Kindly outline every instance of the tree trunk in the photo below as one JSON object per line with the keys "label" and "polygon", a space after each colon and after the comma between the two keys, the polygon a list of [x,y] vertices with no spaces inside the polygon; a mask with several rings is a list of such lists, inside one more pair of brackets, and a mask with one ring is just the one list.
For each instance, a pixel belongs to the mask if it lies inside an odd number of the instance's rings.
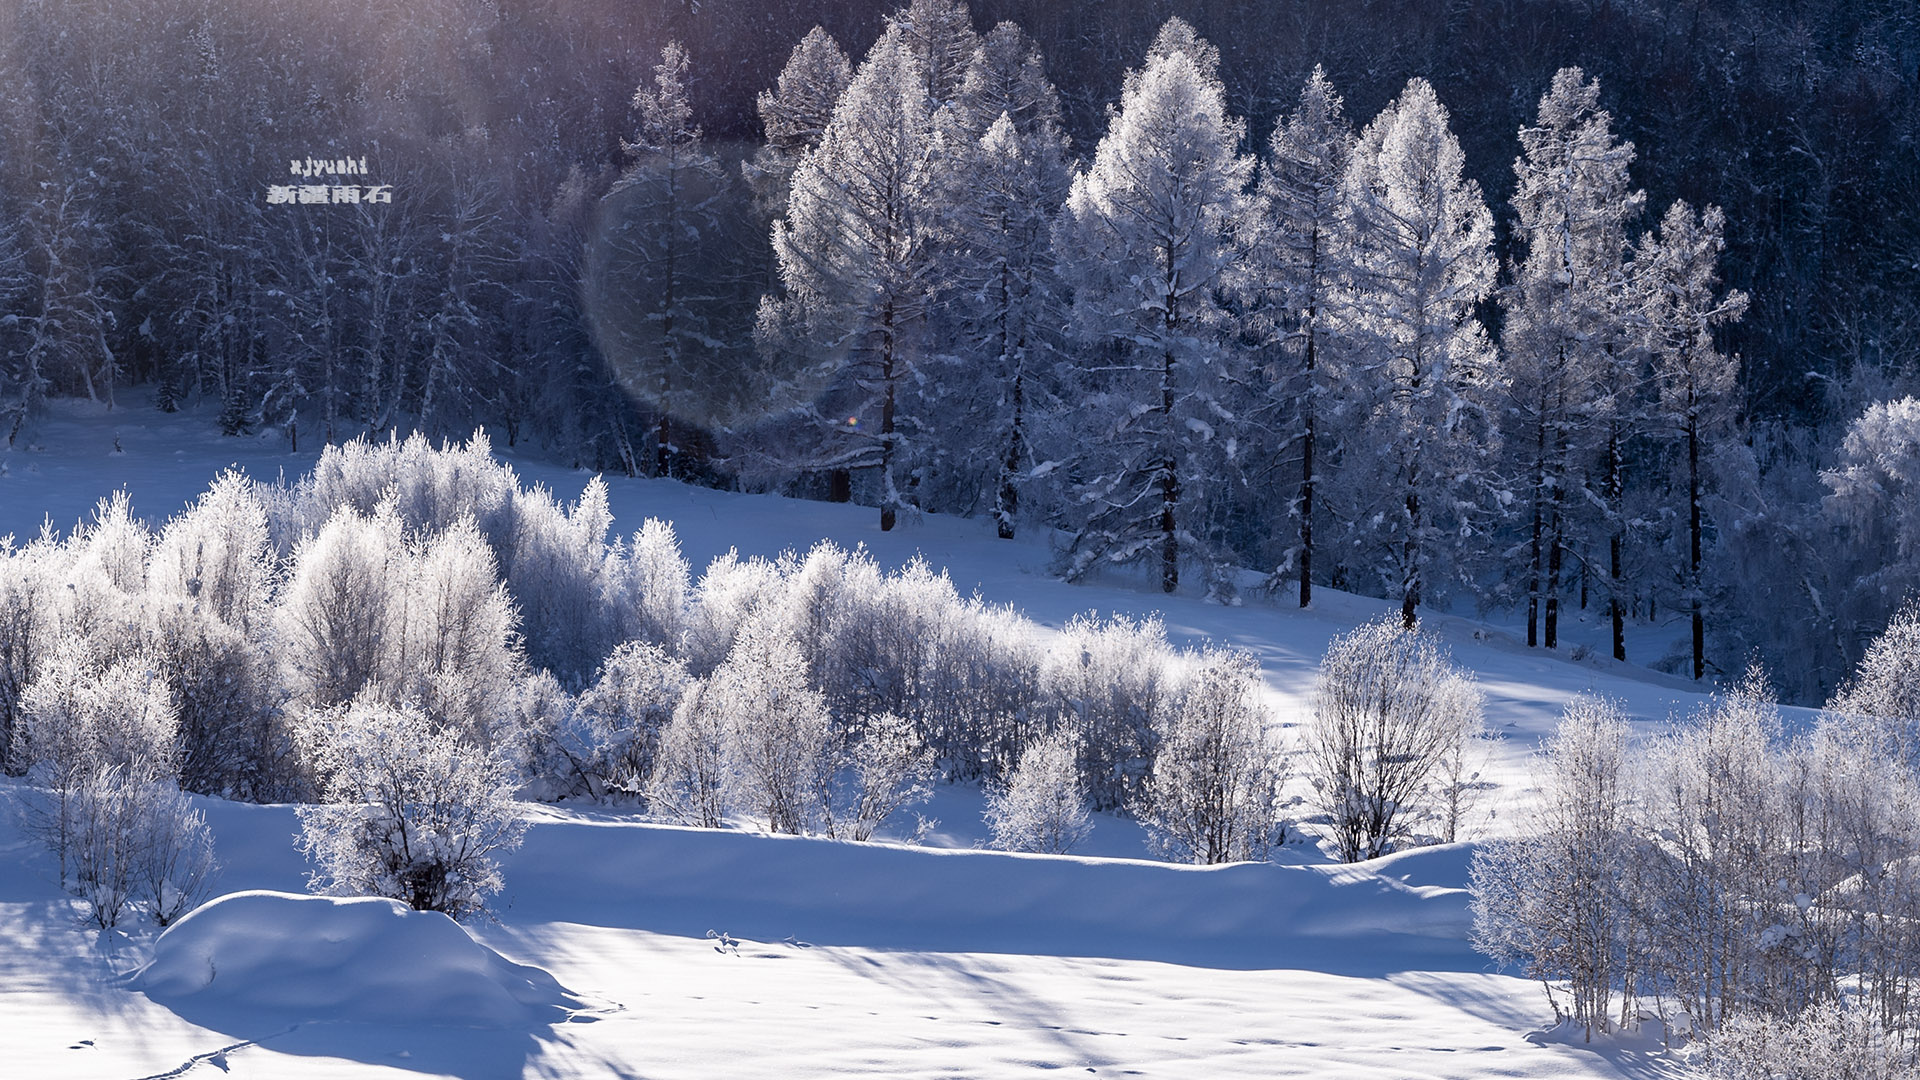
{"label": "tree trunk", "polygon": [[1536,457],[1533,480],[1533,494],[1531,511],[1527,625],[1527,647],[1538,647],[1539,613],[1543,565],[1543,549],[1542,545],[1545,513],[1545,460],[1546,424],[1543,416],[1536,422]]}
{"label": "tree trunk", "polygon": [[892,530],[896,523],[895,491],[892,478],[896,392],[895,368],[894,311],[890,302],[884,310],[882,322],[882,377],[884,392],[881,420],[881,476],[883,485],[880,527],[883,532]]}
{"label": "tree trunk", "polygon": [[1418,562],[1418,534],[1421,512],[1418,494],[1410,489],[1405,500],[1409,516],[1409,532],[1403,547],[1404,577],[1402,612],[1403,629],[1413,630],[1417,624],[1416,610],[1420,600],[1421,583]]}
{"label": "tree trunk", "polygon": [[1690,415],[1687,429],[1689,468],[1690,562],[1689,580],[1691,609],[1693,677],[1697,681],[1704,677],[1704,627],[1701,578],[1702,548],[1702,520],[1698,425],[1698,420]]}
{"label": "tree trunk", "polygon": [[1616,660],[1625,661],[1627,657],[1624,641],[1623,567],[1622,562],[1623,546],[1622,505],[1622,481],[1617,422],[1610,427],[1608,444],[1606,494],[1612,527],[1609,539],[1609,610],[1611,626],[1613,655]]}
{"label": "tree trunk", "polygon": [[[1305,315],[1306,346],[1304,359],[1303,414],[1303,449],[1300,512],[1300,567],[1299,606],[1306,609],[1311,602],[1313,546],[1313,514],[1316,423],[1317,311],[1317,285]],[[1310,280],[1317,281],[1320,271],[1320,235],[1317,225],[1312,234],[1309,268]]]}
{"label": "tree trunk", "polygon": [[999,538],[1012,539],[1015,535],[1019,493],[1016,481],[1020,463],[1024,453],[1023,435],[1024,411],[1024,371],[1016,373],[1013,388],[1013,423],[1007,451],[1003,464],[1000,485],[994,514]]}
{"label": "tree trunk", "polygon": [[1549,650],[1557,648],[1557,627],[1559,610],[1558,595],[1564,546],[1562,542],[1560,516],[1556,508],[1553,515],[1550,531],[1544,626],[1544,647]]}

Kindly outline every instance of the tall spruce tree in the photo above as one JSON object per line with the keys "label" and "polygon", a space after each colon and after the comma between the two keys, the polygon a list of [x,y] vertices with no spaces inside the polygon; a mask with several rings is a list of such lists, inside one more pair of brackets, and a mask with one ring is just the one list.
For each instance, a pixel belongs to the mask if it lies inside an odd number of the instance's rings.
{"label": "tall spruce tree", "polygon": [[883,531],[893,528],[905,499],[896,469],[904,457],[900,405],[917,371],[928,289],[933,215],[928,151],[932,119],[923,71],[902,34],[891,27],[865,58],[835,110],[819,145],[795,170],[786,219],[776,224],[773,238],[792,322],[838,378],[815,413],[827,434],[818,466],[876,473]]}
{"label": "tall spruce tree", "polygon": [[794,48],[773,89],[760,91],[755,104],[764,129],[765,144],[742,166],[760,209],[770,219],[786,212],[792,174],[806,154],[819,144],[837,103],[853,77],[849,58],[830,34],[816,25]]}
{"label": "tall spruce tree", "polygon": [[664,46],[651,83],[635,90],[632,103],[640,121],[636,137],[625,143],[629,166],[601,200],[601,224],[588,252],[586,286],[592,323],[600,348],[629,394],[650,408],[653,430],[648,464],[653,475],[677,477],[700,471],[698,434],[721,416],[733,348],[721,323],[727,291],[723,285],[729,177],[694,122],[688,91],[690,60],[677,41]]}
{"label": "tall spruce tree", "polygon": [[988,500],[1000,537],[1012,538],[1016,531],[1024,477],[1032,468],[1035,415],[1057,408],[1049,378],[1065,304],[1054,270],[1050,238],[1054,210],[1064,201],[1070,179],[1058,100],[1036,46],[1015,24],[1003,23],[986,36],[969,69],[955,108],[941,112],[936,152],[946,160],[936,179],[945,213],[941,221],[936,315],[941,364],[920,391],[921,408],[938,443],[936,472],[961,510]]}

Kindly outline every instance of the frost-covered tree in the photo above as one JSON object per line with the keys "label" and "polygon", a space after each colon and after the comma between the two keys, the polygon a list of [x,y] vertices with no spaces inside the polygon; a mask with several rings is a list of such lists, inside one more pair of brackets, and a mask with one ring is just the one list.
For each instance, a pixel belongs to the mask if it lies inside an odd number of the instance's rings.
{"label": "frost-covered tree", "polygon": [[1876,734],[1874,754],[1896,760],[1920,777],[1920,602],[1910,601],[1895,615],[1883,633],[1868,646],[1853,676],[1828,705],[1830,712],[1857,718]]}
{"label": "frost-covered tree", "polygon": [[1266,443],[1276,474],[1297,439],[1298,484],[1287,506],[1298,525],[1297,540],[1289,546],[1274,577],[1293,572],[1299,580],[1299,606],[1310,605],[1315,545],[1314,522],[1317,471],[1325,468],[1319,414],[1329,386],[1329,312],[1342,277],[1340,238],[1343,182],[1355,138],[1339,97],[1318,65],[1303,88],[1296,109],[1274,129],[1260,174],[1255,207],[1257,222],[1248,239],[1251,246],[1242,288],[1249,294],[1244,318],[1255,337],[1273,350],[1265,372],[1269,383],[1265,400]]}
{"label": "frost-covered tree", "polygon": [[932,760],[910,721],[894,714],[884,713],[862,722],[857,737],[843,750],[836,764],[842,790],[836,792],[831,805],[830,834],[861,842],[869,840],[877,829],[901,808],[924,801],[932,793],[928,782],[933,773]]}
{"label": "frost-covered tree", "polygon": [[670,523],[649,517],[627,542],[617,546],[607,559],[605,602],[617,617],[618,635],[625,640],[649,642],[671,651],[680,649],[688,618],[689,568]]}
{"label": "frost-covered tree", "polygon": [[985,815],[993,846],[1002,850],[1066,855],[1091,833],[1090,808],[1078,765],[1081,750],[1076,737],[1064,730],[1038,736],[1027,744],[1002,788],[989,794]]}
{"label": "frost-covered tree", "polygon": [[272,588],[274,569],[266,509],[250,480],[236,469],[223,471],[187,511],[164,526],[151,554],[147,572],[148,588],[156,596],[183,600],[241,632],[256,628],[266,617]]}
{"label": "frost-covered tree", "polygon": [[770,218],[786,212],[791,177],[801,160],[820,143],[835,107],[852,78],[852,69],[848,56],[825,29],[815,25],[794,48],[773,89],[760,91],[755,105],[763,127],[765,143],[742,168],[763,211]]}
{"label": "frost-covered tree", "polygon": [[1057,718],[1057,724],[1077,737],[1082,754],[1081,770],[1088,797],[1096,810],[1122,808],[1137,800],[1150,773],[1159,735],[1167,723],[1166,714],[1178,701],[1174,652],[1166,640],[1164,626],[1156,616],[1135,621],[1119,614],[1104,622],[1083,614],[1062,626],[1057,645],[1048,652],[1041,676],[1044,708]]}
{"label": "frost-covered tree", "polygon": [[510,699],[523,667],[517,632],[518,615],[496,572],[492,551],[470,519],[462,519],[449,529],[414,545],[398,585],[403,589],[405,645],[387,690],[393,700],[414,702],[438,723],[450,725],[471,739],[488,742],[508,734],[494,731],[499,702]]}
{"label": "frost-covered tree", "polygon": [[325,801],[299,808],[302,849],[315,864],[310,883],[316,890],[345,895],[377,895],[402,900],[417,910],[440,911],[459,919],[483,912],[487,898],[503,887],[496,854],[518,847],[526,827],[512,798],[517,783],[513,767],[502,751],[475,747],[414,709],[361,701],[309,716],[298,731]]}
{"label": "frost-covered tree", "polygon": [[368,519],[345,505],[295,550],[290,575],[276,609],[276,650],[287,689],[304,705],[321,710],[345,703],[370,685],[381,685],[392,678],[405,640],[403,580],[408,557],[397,516],[389,504]]}
{"label": "frost-covered tree", "polygon": [[839,102],[819,143],[794,171],[786,218],[774,226],[773,243],[785,291],[786,317],[831,374],[832,385],[815,409],[825,441],[817,467],[876,472],[882,530],[891,529],[907,500],[899,475],[913,431],[900,414],[907,390],[918,377],[933,232],[931,165],[928,155],[932,116],[923,67],[898,28],[890,28],[865,58]]}
{"label": "frost-covered tree", "polygon": [[52,654],[62,640],[61,612],[68,595],[66,573],[70,553],[48,527],[42,536],[16,548],[11,537],[0,538],[0,771],[19,776],[28,765],[19,743],[22,720],[22,696],[46,658]]}
{"label": "frost-covered tree", "polygon": [[1237,459],[1234,356],[1223,347],[1221,287],[1247,216],[1245,192],[1254,162],[1238,153],[1245,123],[1228,116],[1215,51],[1177,17],[1164,25],[1143,67],[1127,72],[1120,102],[1087,170],[1077,174],[1054,236],[1056,265],[1074,291],[1074,327],[1090,348],[1075,510],[1075,535],[1064,562],[1069,576],[1080,577],[1098,566],[1153,560],[1164,592],[1177,589],[1182,551],[1208,556],[1218,547],[1209,536],[1208,503],[1219,498],[1224,473]]}
{"label": "frost-covered tree", "polygon": [[591,798],[604,798],[616,793],[641,794],[646,780],[655,773],[661,738],[687,691],[686,666],[653,644],[631,641],[615,649],[605,662],[594,685],[582,693],[573,714],[565,747],[581,786]]}
{"label": "frost-covered tree", "polygon": [[1157,850],[1175,860],[1203,864],[1263,859],[1285,833],[1277,817],[1277,799],[1285,768],[1266,732],[1269,714],[1259,696],[1262,685],[1256,661],[1247,653],[1220,652],[1201,655],[1185,675],[1177,703],[1165,714],[1153,767],[1138,811]]}
{"label": "frost-covered tree", "polygon": [[1012,23],[1002,23],[987,36],[975,54],[954,108],[942,113],[937,148],[946,161],[938,176],[947,212],[942,222],[937,322],[945,349],[938,377],[920,391],[937,443],[935,480],[960,489],[947,496],[965,510],[988,497],[1000,537],[1011,538],[1016,532],[1023,481],[1034,467],[1035,418],[1054,410],[1050,367],[1066,302],[1054,273],[1050,235],[1054,212],[1066,196],[1069,174],[1058,100],[1035,45]]}
{"label": "frost-covered tree", "polygon": [[[40,371],[27,347],[32,321],[31,295],[36,280],[27,262],[18,207],[12,198],[0,195],[0,430],[10,448],[30,415],[41,407],[49,384],[45,374]],[[9,148],[0,143],[0,174],[9,170]]]}
{"label": "frost-covered tree", "polygon": [[103,928],[115,925],[130,903],[139,902],[163,926],[198,898],[212,869],[211,839],[204,822],[175,784],[177,712],[171,690],[148,659],[138,655],[103,664],[83,639],[69,639],[49,657],[23,695],[16,758],[27,766],[32,787],[25,804],[27,824],[56,854],[62,885],[87,902],[90,916]]}
{"label": "frost-covered tree", "polygon": [[1692,673],[1695,680],[1705,676],[1705,617],[1706,587],[1703,575],[1706,503],[1712,476],[1703,457],[1732,432],[1738,416],[1738,356],[1720,351],[1714,329],[1741,317],[1748,305],[1747,295],[1735,289],[1720,296],[1718,262],[1724,243],[1725,214],[1714,205],[1697,214],[1682,200],[1669,207],[1656,232],[1645,238],[1635,254],[1638,295],[1657,392],[1656,423],[1667,439],[1680,443],[1687,524],[1683,600],[1690,612],[1692,627]]}
{"label": "frost-covered tree", "polygon": [[1345,343],[1342,396],[1352,426],[1342,434],[1348,453],[1343,468],[1357,560],[1377,559],[1384,585],[1400,597],[1403,624],[1411,630],[1424,595],[1460,563],[1468,541],[1483,529],[1494,500],[1489,466],[1497,435],[1488,405],[1503,381],[1496,352],[1474,310],[1493,289],[1492,220],[1477,183],[1463,177],[1464,157],[1430,84],[1417,77],[1364,131],[1354,150],[1344,182],[1349,276],[1336,331]]}
{"label": "frost-covered tree", "polygon": [[1920,399],[1907,397],[1872,404],[1848,425],[1836,466],[1820,475],[1829,491],[1822,503],[1827,514],[1845,527],[1848,543],[1864,556],[1867,564],[1859,586],[1889,606],[1920,592]]}
{"label": "frost-covered tree", "polygon": [[716,670],[702,694],[701,707],[714,709],[725,718],[738,805],[762,818],[771,832],[800,835],[816,829],[829,820],[831,789],[839,761],[839,737],[821,694],[809,687],[806,661],[798,646],[763,621],[754,620],[744,628],[726,662]]}
{"label": "frost-covered tree", "polygon": [[1473,865],[1474,946],[1480,951],[1549,985],[1564,980],[1568,995],[1567,1014],[1591,1036],[1594,1029],[1609,1030],[1615,991],[1633,980],[1632,878],[1629,811],[1634,786],[1627,752],[1631,728],[1617,703],[1582,696],[1569,703],[1555,733],[1543,744],[1536,768],[1541,800],[1522,837],[1495,841],[1476,852]]}
{"label": "frost-covered tree", "polygon": [[1911,1032],[1890,1031],[1873,1008],[1854,999],[1824,1000],[1790,1017],[1739,1014],[1711,1034],[1698,1054],[1697,1072],[1705,1080],[1900,1080],[1920,1073],[1920,1045]]}
{"label": "frost-covered tree", "polygon": [[[1600,499],[1617,515],[1622,412],[1633,404],[1610,393],[1620,382],[1612,368],[1638,360],[1629,339],[1634,323],[1627,277],[1627,222],[1641,211],[1645,194],[1631,189],[1628,171],[1635,149],[1613,137],[1610,114],[1599,108],[1599,84],[1573,67],[1560,69],[1540,103],[1536,124],[1520,129],[1523,155],[1515,161],[1516,256],[1502,336],[1505,368],[1512,383],[1507,395],[1508,455],[1520,494],[1526,499],[1528,644],[1557,648],[1559,603],[1566,549],[1575,544],[1587,554],[1580,534],[1584,507]],[[1622,576],[1616,568],[1609,575],[1616,657],[1624,658]],[[1611,523],[1604,523],[1614,546],[1621,540]],[[1620,556],[1614,549],[1609,564],[1617,568]]]}
{"label": "frost-covered tree", "polygon": [[914,57],[930,108],[937,111],[958,98],[980,40],[972,25],[967,6],[954,0],[912,0],[887,17],[887,34],[898,38]]}
{"label": "frost-covered tree", "polygon": [[1782,890],[1775,855],[1786,848],[1786,824],[1774,750],[1781,738],[1781,716],[1764,679],[1753,669],[1730,694],[1713,698],[1697,716],[1652,746],[1641,778],[1638,831],[1650,840],[1641,855],[1635,902],[1658,929],[1643,960],[1663,975],[1670,995],[1694,1026],[1711,1030],[1749,1005],[1772,958],[1766,955],[1791,922],[1784,909],[1804,886],[1795,880]]}
{"label": "frost-covered tree", "polygon": [[654,816],[674,823],[705,828],[720,828],[732,804],[733,790],[730,759],[731,733],[728,716],[719,697],[709,698],[710,683],[698,680],[688,687],[667,727],[662,732],[653,770],[645,789],[647,805]]}
{"label": "frost-covered tree", "polygon": [[597,341],[625,386],[655,411],[650,467],[654,476],[682,476],[702,463],[691,460],[693,432],[716,425],[725,415],[727,395],[738,388],[738,342],[727,340],[726,309],[730,290],[718,287],[717,270],[725,240],[730,174],[707,146],[688,97],[689,58],[677,41],[663,47],[651,86],[641,85],[631,100],[640,120],[636,138],[623,144],[629,161],[625,172],[602,199],[602,223],[588,254],[585,286]]}
{"label": "frost-covered tree", "polygon": [[1305,742],[1306,776],[1314,790],[1318,808],[1329,816],[1339,857],[1348,863],[1380,857],[1406,841],[1423,814],[1432,812],[1427,782],[1450,748],[1481,727],[1482,699],[1471,678],[1450,663],[1436,639],[1423,630],[1409,630],[1384,617],[1334,639],[1324,657],[1316,685],[1313,715],[1307,726]]}

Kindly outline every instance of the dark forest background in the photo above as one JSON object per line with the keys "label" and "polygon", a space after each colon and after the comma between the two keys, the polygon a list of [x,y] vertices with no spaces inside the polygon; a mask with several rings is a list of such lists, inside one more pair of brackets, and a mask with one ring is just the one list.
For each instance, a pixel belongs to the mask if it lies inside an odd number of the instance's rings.
{"label": "dark forest background", "polygon": [[[69,396],[205,408],[228,433],[278,430],[297,443],[408,429],[455,436],[481,426],[584,466],[647,473],[646,416],[596,342],[590,269],[636,122],[630,103],[670,40],[687,47],[694,118],[734,174],[763,141],[755,105],[808,29],[822,25],[857,62],[882,29],[891,0],[494,0],[344,3],[269,0],[0,0],[0,430],[14,441],[46,398]],[[1755,472],[1742,521],[1773,520],[1741,540],[1726,514],[1716,550],[1724,565],[1819,545],[1777,543],[1783,505],[1814,505],[1847,423],[1867,404],[1914,391],[1920,363],[1920,10],[1906,0],[1507,0],[978,1],[970,6],[976,29],[1017,21],[1043,50],[1077,156],[1090,155],[1123,82],[1167,17],[1179,14],[1219,48],[1228,101],[1258,149],[1318,63],[1362,123],[1418,75],[1432,81],[1497,220],[1504,266],[1517,141],[1557,68],[1577,64],[1599,80],[1618,134],[1636,145],[1633,179],[1658,207],[1678,199],[1727,209],[1723,281],[1753,299],[1721,344],[1742,357],[1743,431]],[[776,282],[766,234],[773,215],[741,184],[705,248],[738,320],[721,338],[752,366],[754,304]],[[286,183],[290,158],[365,155],[373,181],[394,186],[390,207],[271,207],[266,186]],[[1827,690],[1899,599],[1882,591],[1858,619],[1830,612],[1817,674],[1786,689],[1809,696]],[[822,495],[829,479],[736,469],[722,449],[691,456],[690,478]],[[1716,603],[1750,628],[1768,591],[1728,570]],[[1727,669],[1753,648],[1785,658],[1797,649],[1774,632],[1748,629],[1719,643]],[[1845,574],[1799,564],[1750,574]]]}

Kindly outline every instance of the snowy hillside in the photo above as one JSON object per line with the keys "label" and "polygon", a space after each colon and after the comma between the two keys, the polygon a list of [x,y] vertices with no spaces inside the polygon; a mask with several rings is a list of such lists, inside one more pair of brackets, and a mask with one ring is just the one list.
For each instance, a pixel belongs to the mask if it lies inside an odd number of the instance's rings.
{"label": "snowy hillside", "polygon": [[[1576,1046],[1531,1034],[1549,1021],[1537,984],[1499,973],[1467,946],[1466,845],[1417,850],[1361,868],[1339,867],[1296,842],[1269,864],[1197,868],[1147,861],[1140,826],[1103,813],[1082,857],[971,852],[985,837],[977,788],[943,786],[920,812],[936,820],[923,848],[645,825],[627,811],[530,805],[527,843],[504,860],[506,887],[473,935],[512,962],[544,969],[570,997],[564,1022],[502,1020],[512,1009],[464,1011],[482,1030],[371,1023],[342,1002],[379,999],[410,966],[422,971],[510,972],[433,933],[414,939],[359,915],[323,918],[332,952],[302,951],[299,934],[261,936],[240,907],[208,909],[181,926],[198,944],[162,950],[172,979],[131,977],[156,952],[152,931],[89,933],[57,887],[53,859],[7,822],[0,888],[0,1056],[27,1075],[152,1076],[221,1069],[248,1076],[1015,1076],[1046,1068],[1116,1076],[1650,1076],[1662,1066],[1629,1045]],[[1308,613],[1260,600],[1232,608],[1111,585],[1067,586],[1047,576],[1044,544],[996,540],[987,522],[925,517],[883,536],[863,509],[721,493],[655,481],[611,479],[610,504],[621,528],[652,515],[669,518],[695,568],[730,548],[765,556],[827,538],[868,547],[885,567],[923,556],[969,590],[1054,628],[1085,609],[1163,613],[1171,638],[1229,644],[1255,653],[1283,725],[1301,719],[1326,642],[1384,605],[1325,590]],[[29,534],[43,517],[67,528],[113,489],[133,491],[137,513],[166,518],[231,462],[265,477],[311,465],[264,443],[207,438],[193,421],[123,410],[107,416],[71,410],[39,427],[32,446],[0,455],[0,530]],[[1660,674],[1526,654],[1502,630],[1459,616],[1431,620],[1486,691],[1490,721],[1503,732],[1487,832],[1499,832],[1527,793],[1525,759],[1571,695],[1597,690],[1624,701],[1644,730],[1694,706],[1695,696]],[[207,814],[223,869],[213,891],[306,891],[293,810],[195,798]],[[572,499],[588,476],[518,459],[520,474]],[[429,994],[408,1015],[445,1017]],[[482,993],[453,979],[442,994]]]}

